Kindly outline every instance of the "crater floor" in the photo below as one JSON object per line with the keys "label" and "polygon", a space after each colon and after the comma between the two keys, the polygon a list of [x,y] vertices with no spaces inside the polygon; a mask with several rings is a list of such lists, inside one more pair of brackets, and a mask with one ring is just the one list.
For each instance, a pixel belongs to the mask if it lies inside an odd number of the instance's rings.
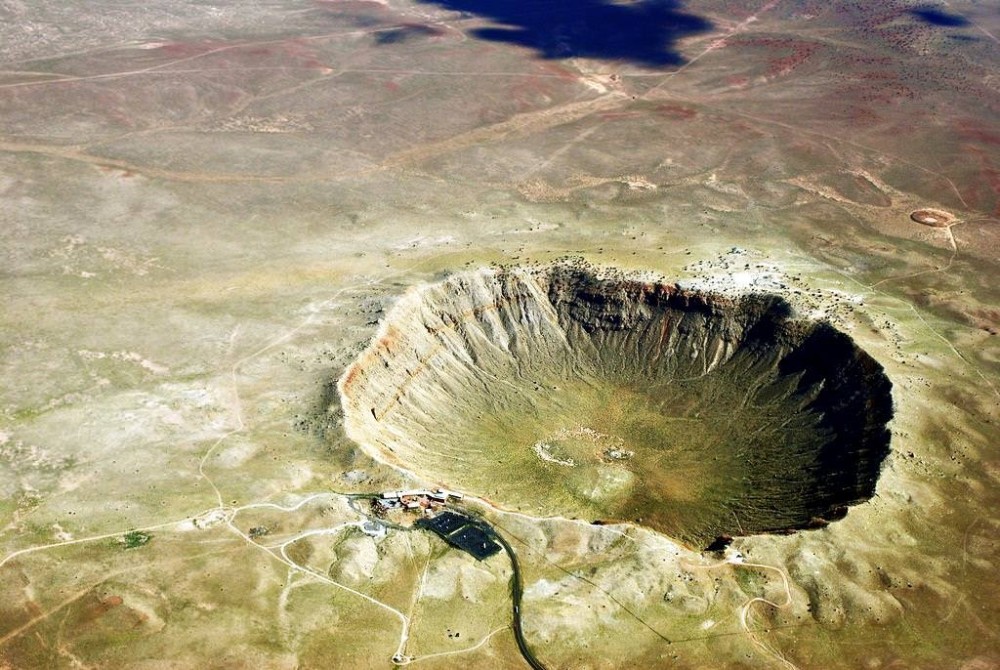
{"label": "crater floor", "polygon": [[486,497],[504,507],[585,519],[634,521],[700,547],[718,535],[739,535],[821,525],[871,496],[890,443],[886,424],[892,415],[891,386],[880,365],[840,332],[825,323],[791,319],[789,305],[777,296],[754,294],[733,298],[556,264],[542,269],[483,270],[461,274],[408,295],[390,312],[377,338],[343,377],[340,384],[350,432],[375,456],[427,479]]}

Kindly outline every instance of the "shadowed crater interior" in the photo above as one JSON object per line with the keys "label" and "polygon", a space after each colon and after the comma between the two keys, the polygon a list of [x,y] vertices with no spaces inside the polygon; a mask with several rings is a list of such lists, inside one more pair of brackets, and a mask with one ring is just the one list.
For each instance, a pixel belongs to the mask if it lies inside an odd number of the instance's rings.
{"label": "shadowed crater interior", "polygon": [[849,506],[871,498],[890,441],[886,423],[892,417],[891,385],[880,365],[842,333],[825,323],[792,319],[789,305],[778,296],[754,294],[734,298],[691,291],[568,265],[468,272],[406,293],[390,311],[376,338],[339,381],[349,434],[374,456],[429,480],[535,514],[638,522],[693,545],[703,546],[716,537],[803,528],[841,517]]}

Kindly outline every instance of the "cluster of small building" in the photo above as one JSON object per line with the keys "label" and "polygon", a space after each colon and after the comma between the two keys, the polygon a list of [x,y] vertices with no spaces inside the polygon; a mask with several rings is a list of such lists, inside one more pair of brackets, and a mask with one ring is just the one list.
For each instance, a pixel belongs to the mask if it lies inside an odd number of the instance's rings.
{"label": "cluster of small building", "polygon": [[[433,491],[421,489],[384,492],[371,499],[372,511],[377,518],[384,518],[390,511],[414,512],[419,516],[411,527],[432,531],[452,546],[468,553],[478,560],[483,560],[501,551],[501,546],[495,541],[496,533],[486,522],[453,511],[441,509],[450,501],[461,501],[464,494],[440,488]],[[362,530],[373,537],[379,537],[386,532],[386,525],[373,518],[362,526]]]}
{"label": "cluster of small building", "polygon": [[444,505],[450,500],[461,500],[464,496],[460,493],[439,488],[434,491],[420,489],[412,490],[389,491],[381,493],[379,497],[374,500],[373,505],[377,513],[383,513],[393,510],[400,510],[430,514],[437,508]]}

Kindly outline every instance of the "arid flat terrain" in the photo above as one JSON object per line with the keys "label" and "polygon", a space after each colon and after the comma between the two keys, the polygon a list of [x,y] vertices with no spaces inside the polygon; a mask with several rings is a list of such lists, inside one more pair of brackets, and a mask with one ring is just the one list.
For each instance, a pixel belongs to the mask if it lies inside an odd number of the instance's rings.
{"label": "arid flat terrain", "polygon": [[[274,0],[266,2],[0,1],[0,668],[528,668],[514,630],[511,583],[521,582],[520,627],[533,655],[545,668],[1000,668],[1000,344],[1000,14],[987,2],[755,1]],[[788,306],[788,318],[843,332],[866,358],[809,350],[823,378],[779,365],[755,376],[709,377],[740,333],[705,336],[711,347],[670,348],[676,324],[645,303],[624,320],[614,289],[572,293],[598,313],[589,338],[652,318],[662,338],[620,336],[613,360],[594,344],[601,375],[534,373],[530,336],[550,307],[568,351],[578,344],[556,291],[505,302],[469,278],[540,273],[566,266],[722,301],[762,293]],[[854,493],[843,511],[810,502],[824,471],[799,450],[781,472],[781,440],[840,445],[839,406],[807,403],[838,383],[838,359],[891,382],[888,454],[879,453],[877,482],[838,454],[835,480]],[[464,495],[447,503],[492,529],[517,552],[518,573],[504,551],[481,560],[412,523],[440,486]],[[350,374],[381,346],[391,353],[366,372],[371,394],[407,408],[394,419],[342,395]],[[661,384],[632,383],[652,350],[684,355]],[[458,358],[434,358],[432,328],[443,323],[462,340]],[[418,510],[377,512],[377,494],[420,490]],[[692,526],[696,498],[710,488],[715,517]],[[787,528],[741,524],[742,509],[755,519],[787,518]],[[417,300],[444,285],[458,287],[444,303]],[[729,534],[725,551],[706,551],[704,538]],[[664,513],[650,490],[682,502]],[[884,418],[883,396],[872,392],[869,409]],[[726,425],[705,421],[701,398]],[[787,410],[794,436],[774,422]]]}

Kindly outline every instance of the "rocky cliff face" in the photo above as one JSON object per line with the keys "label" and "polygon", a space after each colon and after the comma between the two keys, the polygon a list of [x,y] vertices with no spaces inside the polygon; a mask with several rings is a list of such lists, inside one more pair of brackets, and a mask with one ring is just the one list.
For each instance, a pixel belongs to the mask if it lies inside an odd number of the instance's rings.
{"label": "rocky cliff face", "polygon": [[826,324],[791,320],[789,306],[777,296],[751,295],[735,298],[685,291],[674,286],[594,273],[586,268],[558,265],[540,269],[483,270],[459,275],[405,295],[387,317],[374,341],[339,382],[349,434],[374,456],[437,483],[491,498],[503,506],[591,519],[636,519],[679,539],[701,544],[719,534],[742,534],[818,525],[871,496],[890,443],[886,425],[892,415],[891,385],[878,364],[847,337]]}

